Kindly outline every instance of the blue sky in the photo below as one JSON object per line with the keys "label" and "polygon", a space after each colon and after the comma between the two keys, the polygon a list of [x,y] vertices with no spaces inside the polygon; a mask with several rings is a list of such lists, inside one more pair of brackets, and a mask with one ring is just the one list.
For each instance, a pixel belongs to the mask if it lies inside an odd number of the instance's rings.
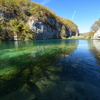
{"label": "blue sky", "polygon": [[100,17],[100,0],[31,0],[31,1],[39,3],[44,6],[48,7],[50,10],[54,10],[54,11],[56,14],[57,15],[67,19],[70,19],[71,20],[78,26],[80,33],[84,33],[90,31],[90,28],[94,22],[98,20]]}

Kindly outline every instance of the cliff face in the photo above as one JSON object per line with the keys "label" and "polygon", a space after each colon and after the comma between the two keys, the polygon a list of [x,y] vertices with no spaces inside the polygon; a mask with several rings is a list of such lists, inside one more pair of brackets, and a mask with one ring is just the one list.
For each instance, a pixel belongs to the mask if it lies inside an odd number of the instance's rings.
{"label": "cliff face", "polygon": [[4,19],[8,19],[9,20],[15,18],[17,16],[13,13],[8,12],[10,11],[6,12],[5,10],[5,7],[1,6],[0,7],[0,21],[2,21]]}
{"label": "cliff face", "polygon": [[[45,9],[45,8],[40,7],[39,3],[38,5],[35,6],[38,6],[43,9],[44,9],[43,11],[41,10],[38,11],[38,15],[37,16],[35,15],[34,17],[34,14],[27,11],[28,7],[21,5],[23,6],[16,6],[15,8],[15,5],[10,6],[10,10],[7,6],[0,6],[0,20],[1,24],[0,29],[0,38],[6,39],[9,40],[22,40],[27,38],[27,39],[40,39],[38,40],[45,39],[59,39],[64,37],[65,38],[73,36],[78,36],[79,33],[78,30],[77,26],[71,21],[67,19],[66,20],[60,17],[55,15],[53,12],[46,10]],[[25,24],[24,23],[28,25],[29,29],[24,29],[27,27],[23,25]],[[30,9],[32,8],[32,4],[31,3]],[[33,38],[33,34],[35,37]],[[35,12],[34,9],[33,12]],[[19,20],[20,18],[20,22]],[[51,14],[48,14],[49,13]],[[71,25],[73,26],[70,26]],[[32,35],[29,35],[30,34]]]}
{"label": "cliff face", "polygon": [[36,39],[58,39],[63,37],[67,38],[68,37],[74,36],[78,36],[78,31],[74,32],[73,32],[69,29],[66,28],[65,30],[65,34],[63,34],[65,35],[61,34],[62,26],[61,24],[57,23],[55,19],[48,17],[47,20],[44,20],[44,16],[38,18],[38,19],[33,16],[32,15],[29,19],[28,23],[30,28],[32,31],[33,32],[36,34]]}
{"label": "cliff face", "polygon": [[100,39],[100,27],[95,34],[94,33],[93,39]]}
{"label": "cliff face", "polygon": [[48,20],[46,21],[42,21],[44,20],[40,18],[38,19],[33,16],[32,15],[29,19],[28,23],[30,28],[32,31],[33,32],[36,34],[36,39],[52,39],[56,38],[56,39],[60,38],[59,29],[62,27],[59,25],[55,25],[55,20],[53,19],[48,18]]}

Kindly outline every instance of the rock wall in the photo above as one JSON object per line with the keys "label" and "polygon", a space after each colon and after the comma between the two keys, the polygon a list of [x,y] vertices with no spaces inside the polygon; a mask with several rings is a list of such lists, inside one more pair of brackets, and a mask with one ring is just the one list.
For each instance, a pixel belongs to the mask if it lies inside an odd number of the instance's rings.
{"label": "rock wall", "polygon": [[59,25],[54,25],[56,24],[54,19],[49,19],[46,21],[44,21],[44,22],[39,19],[35,18],[36,17],[31,16],[28,22],[29,26],[33,33],[34,32],[36,35],[36,39],[52,39],[56,38],[56,39],[60,38],[59,35],[60,35],[59,32],[59,28],[61,28],[61,26]]}
{"label": "rock wall", "polygon": [[100,27],[95,34],[94,33],[93,39],[100,39]]}
{"label": "rock wall", "polygon": [[[70,29],[66,28],[65,31],[66,32],[63,36],[61,32],[63,24],[64,23],[60,23],[58,20],[58,23],[56,19],[46,15],[44,16],[45,15],[41,15],[41,16],[37,18],[32,15],[33,16],[28,17],[30,16],[27,16],[27,20],[25,21],[26,20],[22,20],[26,23],[28,23],[30,29],[36,37],[35,38],[39,40],[46,39],[59,39],[63,37],[67,38],[73,36],[78,36],[79,33],[78,30],[76,32],[72,32]],[[8,21],[12,19],[17,18],[17,16],[15,12],[6,11],[5,8],[7,7],[0,6],[0,21],[4,21],[2,20]],[[10,36],[10,34],[8,34],[8,36],[10,39],[10,40],[14,39],[15,41],[17,37],[16,36],[18,34],[13,35],[16,37],[15,38]],[[0,29],[0,34],[5,34],[6,36],[6,32],[4,32],[4,30]]]}
{"label": "rock wall", "polygon": [[[33,32],[36,34],[36,39],[58,39],[62,37],[61,35],[62,25],[57,22],[56,21],[55,19],[48,17],[45,21],[45,19],[42,18],[44,17],[38,18],[38,19],[33,16],[32,15],[29,19],[28,23],[30,28],[32,31]],[[76,32],[71,32],[71,30],[69,29],[64,29],[66,30],[66,34],[65,38],[67,38],[73,36],[78,36],[78,31]]]}
{"label": "rock wall", "polygon": [[4,18],[8,20],[15,18],[17,16],[15,14],[9,11],[8,12],[6,11],[5,10],[6,7],[0,6],[0,20],[1,22]]}

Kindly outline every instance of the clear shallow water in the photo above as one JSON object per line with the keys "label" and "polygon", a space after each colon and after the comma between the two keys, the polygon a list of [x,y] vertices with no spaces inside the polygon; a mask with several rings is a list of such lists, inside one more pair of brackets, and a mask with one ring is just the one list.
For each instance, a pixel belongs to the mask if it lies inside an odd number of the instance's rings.
{"label": "clear shallow water", "polygon": [[0,100],[100,100],[100,47],[100,41],[98,40],[39,40],[37,41],[24,41],[6,42],[0,43]]}

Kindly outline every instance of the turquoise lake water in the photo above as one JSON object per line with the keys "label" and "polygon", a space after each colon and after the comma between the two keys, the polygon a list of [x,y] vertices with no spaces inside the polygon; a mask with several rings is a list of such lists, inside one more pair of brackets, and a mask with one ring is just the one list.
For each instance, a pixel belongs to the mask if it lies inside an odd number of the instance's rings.
{"label": "turquoise lake water", "polygon": [[76,40],[72,39],[71,39],[57,39],[53,40],[47,40],[25,41],[17,41],[1,42],[0,45],[0,100],[100,100],[100,40],[77,39]]}

